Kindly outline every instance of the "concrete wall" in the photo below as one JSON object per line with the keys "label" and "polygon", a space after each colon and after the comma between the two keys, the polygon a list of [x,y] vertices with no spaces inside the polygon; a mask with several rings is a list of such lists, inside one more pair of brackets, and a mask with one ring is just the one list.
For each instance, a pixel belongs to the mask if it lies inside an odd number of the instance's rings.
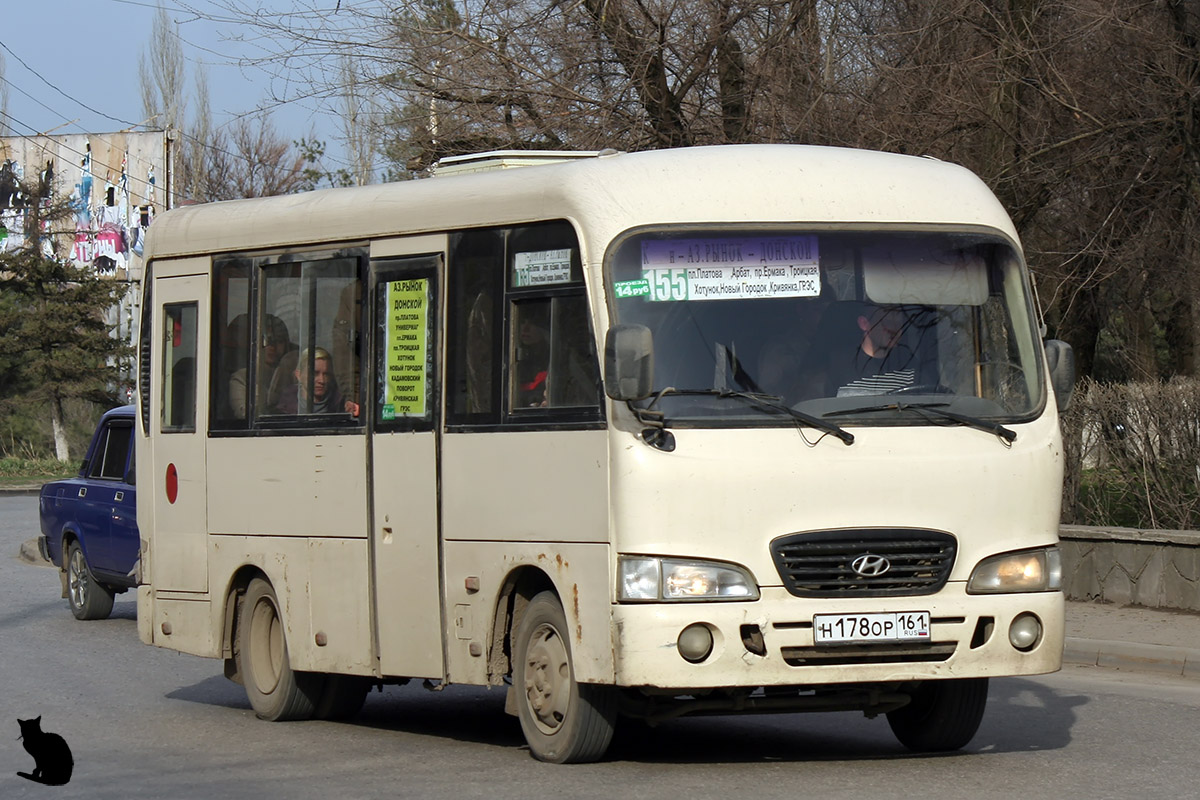
{"label": "concrete wall", "polygon": [[1068,599],[1131,604],[1155,608],[1167,608],[1200,611],[1200,531],[1174,531],[1064,526],[1059,530],[1064,572],[1064,589]]}

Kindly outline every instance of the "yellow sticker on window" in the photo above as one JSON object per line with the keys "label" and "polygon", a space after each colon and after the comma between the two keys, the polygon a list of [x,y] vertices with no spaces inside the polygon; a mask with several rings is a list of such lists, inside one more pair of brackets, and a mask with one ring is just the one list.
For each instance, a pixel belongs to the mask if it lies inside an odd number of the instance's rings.
{"label": "yellow sticker on window", "polygon": [[427,415],[428,363],[427,341],[429,297],[429,279],[412,279],[387,283],[386,342],[386,373],[383,407],[389,409],[388,418],[409,417],[423,417]]}

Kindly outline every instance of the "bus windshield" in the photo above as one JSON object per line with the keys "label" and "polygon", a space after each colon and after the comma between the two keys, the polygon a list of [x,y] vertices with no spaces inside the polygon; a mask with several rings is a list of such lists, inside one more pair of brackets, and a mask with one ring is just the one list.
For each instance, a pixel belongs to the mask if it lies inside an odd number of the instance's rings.
{"label": "bus windshield", "polygon": [[646,326],[653,340],[653,394],[638,405],[662,411],[669,426],[791,425],[795,420],[787,408],[834,422],[891,425],[951,424],[957,416],[1000,423],[1030,419],[1042,410],[1046,395],[1038,340],[1019,255],[1010,241],[996,234],[958,231],[768,230],[671,230],[630,234],[612,249],[608,266],[614,323]]}

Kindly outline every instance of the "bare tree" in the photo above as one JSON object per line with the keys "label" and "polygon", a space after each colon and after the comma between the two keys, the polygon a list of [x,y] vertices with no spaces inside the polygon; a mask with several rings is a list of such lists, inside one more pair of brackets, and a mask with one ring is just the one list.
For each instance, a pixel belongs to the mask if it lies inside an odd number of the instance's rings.
{"label": "bare tree", "polygon": [[146,51],[139,57],[139,82],[145,118],[154,125],[165,130],[179,130],[185,117],[186,107],[185,85],[186,81],[186,67],[177,27],[161,4],[155,10],[150,38]]}
{"label": "bare tree", "polygon": [[802,93],[805,109],[813,108],[826,61],[820,7],[837,6],[845,0],[769,0],[745,4],[727,0],[586,0],[570,4],[501,0],[468,0],[460,5],[440,0],[409,0],[391,7],[369,4],[350,6],[333,14],[309,7],[279,16],[228,8],[267,38],[283,43],[277,51],[254,64],[305,85],[305,96],[337,98],[346,84],[336,70],[342,54],[353,53],[360,84],[389,106],[385,121],[391,135],[382,145],[392,162],[422,167],[441,156],[492,147],[522,148],[637,149],[718,141],[753,141],[789,135],[795,124],[776,119],[781,87]]}
{"label": "bare tree", "polygon": [[382,146],[392,164],[421,169],[441,156],[492,148],[638,149],[711,143],[776,141],[857,146],[943,158],[969,165],[993,188],[1014,219],[1037,277],[1051,332],[1075,344],[1082,372],[1113,379],[1196,372],[1200,322],[1200,110],[1200,5],[1194,0],[1130,3],[1107,0],[640,0],[579,0],[573,3],[536,3],[529,0],[403,0],[393,3],[347,5],[334,13],[313,5],[282,15],[243,12],[241,19],[279,47],[258,64],[304,84],[307,96],[334,98],[350,81],[338,72],[346,52],[355,55],[356,86],[385,104]]}
{"label": "bare tree", "polygon": [[265,111],[255,115],[238,118],[232,125],[228,137],[220,136],[210,150],[211,168],[208,199],[220,200],[288,194],[299,190],[303,186],[305,161],[292,143],[278,134]]}
{"label": "bare tree", "polygon": [[160,3],[155,13],[151,40],[139,63],[140,86],[147,119],[171,132],[176,143],[171,166],[174,201],[186,199],[202,202],[294,192],[302,188],[303,159],[296,147],[277,134],[266,111],[237,117],[227,132],[213,126],[207,71],[201,67],[195,74],[195,110],[188,120],[185,88],[187,71],[177,26]]}
{"label": "bare tree", "polygon": [[350,175],[354,185],[368,185],[374,181],[378,116],[378,111],[369,88],[361,83],[353,58],[348,55],[343,55],[340,69],[342,92],[341,119],[346,147],[350,162]]}
{"label": "bare tree", "polygon": [[191,123],[181,135],[177,147],[178,154],[176,176],[176,183],[179,187],[179,194],[184,198],[196,200],[206,200],[212,196],[211,185],[212,179],[213,148],[219,145],[218,135],[212,124],[207,71],[201,67],[195,74],[195,92],[196,108]]}

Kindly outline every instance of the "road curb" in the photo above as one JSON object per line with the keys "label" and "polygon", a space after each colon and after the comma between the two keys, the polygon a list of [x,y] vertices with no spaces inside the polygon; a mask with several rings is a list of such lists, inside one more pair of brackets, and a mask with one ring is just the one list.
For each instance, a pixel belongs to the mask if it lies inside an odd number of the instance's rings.
{"label": "road curb", "polygon": [[1066,637],[1064,651],[1064,662],[1135,671],[1159,673],[1200,680],[1200,650],[1189,648],[1108,640],[1086,639]]}

